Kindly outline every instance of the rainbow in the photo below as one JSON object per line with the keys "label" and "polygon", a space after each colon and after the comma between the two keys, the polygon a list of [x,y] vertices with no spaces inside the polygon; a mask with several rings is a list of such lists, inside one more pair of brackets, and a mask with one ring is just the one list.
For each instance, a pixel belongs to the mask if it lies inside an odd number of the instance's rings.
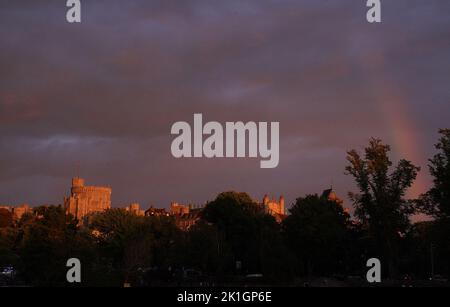
{"label": "rainbow", "polygon": [[407,94],[386,75],[384,68],[386,67],[384,57],[380,50],[376,50],[374,54],[370,54],[371,60],[358,63],[370,73],[370,83],[374,100],[379,105],[380,115],[389,131],[393,144],[392,149],[399,157],[404,158],[421,167],[418,177],[411,189],[408,192],[408,197],[415,198],[428,190],[430,183],[427,168],[427,158],[423,149],[424,147],[420,132],[415,123],[414,116],[412,115],[407,103],[408,99]]}

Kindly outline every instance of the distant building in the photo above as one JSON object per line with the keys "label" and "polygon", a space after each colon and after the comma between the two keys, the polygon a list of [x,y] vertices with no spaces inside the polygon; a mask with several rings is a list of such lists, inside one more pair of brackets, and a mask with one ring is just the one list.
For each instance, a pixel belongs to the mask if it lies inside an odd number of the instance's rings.
{"label": "distant building", "polygon": [[15,222],[21,219],[24,214],[33,212],[33,209],[27,204],[23,204],[19,206],[0,205],[1,210],[2,209],[5,209],[12,213],[13,220]]}
{"label": "distant building", "polygon": [[[86,218],[95,213],[102,212],[111,208],[111,195],[112,191],[110,187],[85,186],[84,179],[76,177],[72,179],[71,195],[64,198],[64,207],[67,213],[72,215],[82,224],[86,222]],[[132,203],[123,209],[138,216],[158,216],[173,217],[177,226],[183,230],[187,230],[197,223],[201,219],[202,206],[187,205],[176,202],[172,202],[168,211],[162,208],[155,208],[152,206],[147,210],[142,210],[139,203]],[[280,195],[279,199],[271,198],[266,194],[263,198],[261,203],[257,202],[259,206],[263,208],[267,214],[272,215],[279,224],[287,217],[284,197]],[[14,219],[17,220],[24,214],[33,210],[26,205],[14,208],[7,206],[0,206],[9,209],[14,215]],[[322,192],[322,198],[335,202],[341,206],[344,201],[338,197],[332,188]]]}
{"label": "distant building", "polygon": [[276,221],[280,223],[286,216],[285,207],[285,200],[283,196],[280,196],[279,200],[274,199],[270,199],[268,195],[266,194],[263,199],[262,204],[267,213],[273,216],[276,220]]}
{"label": "distant building", "polygon": [[187,213],[183,214],[174,216],[177,227],[184,231],[185,231],[189,230],[192,226],[196,225],[201,218],[201,214],[202,208],[194,208],[196,209],[192,209]]}
{"label": "distant building", "polygon": [[272,201],[268,196],[269,195],[265,195],[263,199],[263,204],[267,212],[268,213],[272,215],[274,214],[285,215],[285,201],[283,196],[282,195],[277,202],[273,197]]}
{"label": "distant building", "polygon": [[173,215],[178,215],[189,214],[190,208],[190,206],[177,203],[178,202],[172,202],[170,206],[170,214]]}
{"label": "distant building", "polygon": [[324,190],[322,194],[321,198],[325,199],[329,201],[335,202],[340,205],[344,204],[343,203],[343,200],[337,196],[337,195],[333,189],[334,188],[329,188],[331,189]]}
{"label": "distant building", "polygon": [[16,221],[20,220],[24,214],[33,212],[33,209],[28,206],[30,205],[24,204],[22,205],[17,207],[13,207],[12,210],[13,215],[13,219]]}
{"label": "distant building", "polygon": [[[188,230],[199,221],[201,217],[201,213],[204,208],[203,206],[186,205],[175,202],[172,202],[171,205],[169,215],[174,217],[176,225],[183,230]],[[270,199],[266,194],[260,204],[263,207],[266,213],[272,215],[278,223],[281,223],[286,216],[285,209],[285,200],[283,196],[280,197],[278,201],[274,199]]]}
{"label": "distant building", "polygon": [[72,178],[71,196],[64,198],[64,207],[67,213],[72,215],[83,224],[85,218],[93,213],[104,211],[111,208],[111,195],[112,191],[110,187],[85,186],[84,179],[78,178]]}
{"label": "distant building", "polygon": [[201,216],[201,212],[204,208],[201,206],[187,205],[176,203],[178,202],[171,202],[170,213],[169,215],[173,217],[176,225],[182,230],[187,231],[199,221]]}
{"label": "distant building", "polygon": [[0,205],[0,209],[6,210],[10,212],[12,212],[12,207],[8,205]]}
{"label": "distant building", "polygon": [[126,210],[126,211],[138,216],[145,216],[145,210],[141,210],[140,208],[140,204],[138,203],[133,203],[124,209]]}
{"label": "distant building", "polygon": [[166,217],[170,216],[169,212],[165,211],[167,210],[163,208],[155,208],[152,206],[151,205],[149,209],[145,211],[145,216],[151,217],[152,216],[166,216]]}

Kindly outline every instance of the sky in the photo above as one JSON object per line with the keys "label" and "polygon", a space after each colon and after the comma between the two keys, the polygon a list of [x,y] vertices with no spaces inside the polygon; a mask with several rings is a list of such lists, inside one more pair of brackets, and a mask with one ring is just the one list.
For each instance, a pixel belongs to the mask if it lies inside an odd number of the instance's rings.
{"label": "sky", "polygon": [[[67,24],[65,1],[32,1],[0,0],[0,204],[60,204],[70,191],[71,177],[82,176],[88,185],[111,186],[113,206],[123,206],[136,201],[146,208],[150,204],[165,208],[173,201],[202,204],[226,190],[245,191],[258,200],[266,193],[276,198],[283,194],[289,204],[304,194],[320,193],[332,185],[348,207],[352,206],[346,196],[349,191],[357,191],[353,180],[345,174],[346,152],[351,149],[363,150],[371,137],[376,137],[391,145],[393,162],[405,157],[423,168],[409,195],[414,196],[426,191],[431,183],[426,164],[433,154],[439,128],[450,127],[450,2],[446,0],[408,0],[382,1],[382,24],[367,23],[365,1],[353,0],[334,1],[320,0],[82,0],[82,24]],[[193,122],[193,113],[202,113],[205,121],[263,121],[280,123],[280,163],[276,169],[260,169],[258,159],[176,159],[172,157],[170,127],[177,121]]]}

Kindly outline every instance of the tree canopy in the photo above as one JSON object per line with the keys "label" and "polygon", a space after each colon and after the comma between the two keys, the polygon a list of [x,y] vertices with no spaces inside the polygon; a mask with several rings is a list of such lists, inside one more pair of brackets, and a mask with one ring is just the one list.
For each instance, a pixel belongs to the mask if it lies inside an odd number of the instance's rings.
{"label": "tree canopy", "polygon": [[429,171],[433,178],[433,186],[426,194],[422,195],[420,203],[424,212],[440,219],[450,219],[450,129],[443,129],[439,131],[441,135],[439,142],[434,146],[438,152],[429,161]]}
{"label": "tree canopy", "polygon": [[383,144],[381,140],[372,138],[365,150],[363,156],[355,150],[349,151],[347,157],[349,164],[346,168],[346,172],[353,177],[360,193],[349,193],[349,197],[354,202],[355,214],[368,229],[370,234],[374,238],[378,251],[389,265],[389,275],[394,275],[396,270],[393,262],[395,258],[397,240],[401,234],[405,232],[409,224],[409,218],[414,212],[415,207],[413,201],[405,199],[406,192],[412,185],[421,169],[405,159],[401,159],[395,167],[389,157],[390,146]]}

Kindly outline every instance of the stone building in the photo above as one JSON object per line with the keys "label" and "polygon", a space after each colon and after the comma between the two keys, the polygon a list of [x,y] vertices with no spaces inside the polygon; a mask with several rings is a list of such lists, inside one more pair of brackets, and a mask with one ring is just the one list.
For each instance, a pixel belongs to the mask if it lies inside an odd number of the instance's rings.
{"label": "stone building", "polygon": [[329,201],[335,202],[340,205],[344,204],[343,203],[343,200],[337,196],[337,195],[333,189],[334,188],[329,188],[331,189],[324,190],[321,197],[328,200]]}
{"label": "stone building", "polygon": [[191,227],[197,224],[201,217],[202,208],[192,208],[194,209],[189,209],[189,212],[176,215],[173,215],[176,224],[178,228],[184,231],[188,231]]}
{"label": "stone building", "polygon": [[72,178],[71,196],[64,198],[64,206],[67,213],[72,215],[82,223],[85,222],[85,218],[92,214],[92,213],[101,212],[111,208],[111,195],[112,191],[110,187],[85,186],[84,179],[80,178]]}
{"label": "stone building", "polygon": [[127,207],[125,209],[126,211],[138,216],[145,216],[145,210],[141,210],[140,208],[140,204],[138,203],[132,203]]}
{"label": "stone building", "polygon": [[163,208],[156,208],[152,206],[150,206],[150,208],[145,211],[145,216],[149,217],[153,216],[157,216],[158,217],[163,216],[167,217],[170,216],[170,213],[165,210],[167,209]]}
{"label": "stone building", "polygon": [[167,214],[167,216],[171,216],[174,219],[175,223],[179,229],[186,231],[190,229],[193,226],[200,220],[201,212],[203,210],[203,206],[187,205],[182,204],[175,202],[171,202],[170,210]]}
{"label": "stone building", "polygon": [[283,196],[280,197],[278,202],[274,197],[271,201],[267,194],[265,195],[263,199],[263,204],[268,213],[272,215],[274,214],[285,215],[285,201]]}
{"label": "stone building", "polygon": [[16,221],[21,219],[24,214],[33,212],[33,209],[28,206],[30,205],[24,204],[23,205],[15,207],[12,208],[13,218]]}
{"label": "stone building", "polygon": [[24,214],[29,213],[33,213],[33,209],[27,204],[23,204],[19,206],[0,205],[1,210],[2,209],[5,209],[11,212],[13,220],[16,221],[20,220]]}
{"label": "stone building", "polygon": [[172,202],[170,206],[170,214],[173,215],[178,215],[189,214],[190,208],[191,207],[190,205],[186,205],[180,204],[176,202]]}
{"label": "stone building", "polygon": [[280,196],[278,202],[275,198],[271,199],[270,199],[268,195],[265,195],[262,202],[262,205],[268,214],[272,215],[276,220],[279,224],[286,216],[285,209],[285,200],[283,196]]}

